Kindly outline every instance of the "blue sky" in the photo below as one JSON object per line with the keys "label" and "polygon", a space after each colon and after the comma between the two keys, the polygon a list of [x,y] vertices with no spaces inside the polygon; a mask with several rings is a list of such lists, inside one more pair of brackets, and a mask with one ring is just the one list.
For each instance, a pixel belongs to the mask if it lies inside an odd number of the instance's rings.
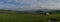
{"label": "blue sky", "polygon": [[42,9],[47,9],[45,8],[50,9],[60,9],[60,0],[0,0],[0,7],[1,9],[5,9],[18,10],[29,10]]}

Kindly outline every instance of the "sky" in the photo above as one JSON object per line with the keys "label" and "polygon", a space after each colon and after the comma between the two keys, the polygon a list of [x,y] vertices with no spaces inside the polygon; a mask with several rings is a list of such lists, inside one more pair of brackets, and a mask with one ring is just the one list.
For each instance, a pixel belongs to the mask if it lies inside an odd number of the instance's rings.
{"label": "sky", "polygon": [[30,10],[43,9],[60,9],[60,0],[0,0],[0,9],[4,9],[17,10]]}

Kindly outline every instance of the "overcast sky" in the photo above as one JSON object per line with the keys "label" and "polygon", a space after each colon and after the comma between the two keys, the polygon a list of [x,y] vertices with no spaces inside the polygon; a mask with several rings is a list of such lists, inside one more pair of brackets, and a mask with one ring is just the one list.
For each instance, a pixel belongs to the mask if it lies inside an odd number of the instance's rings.
{"label": "overcast sky", "polygon": [[60,9],[60,0],[0,0],[0,7],[1,9],[5,9],[18,10],[28,10],[41,9]]}

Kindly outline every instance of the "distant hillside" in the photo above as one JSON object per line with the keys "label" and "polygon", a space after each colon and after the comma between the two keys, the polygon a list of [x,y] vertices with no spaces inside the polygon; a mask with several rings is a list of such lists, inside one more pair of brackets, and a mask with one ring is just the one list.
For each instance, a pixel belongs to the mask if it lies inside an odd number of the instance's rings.
{"label": "distant hillside", "polygon": [[[20,13],[18,14],[23,13],[42,13],[46,11],[47,10],[42,10],[40,9],[36,10],[32,10],[22,11],[10,10],[8,10],[0,9],[0,13]],[[48,12],[53,13],[60,13],[60,10],[48,10]]]}

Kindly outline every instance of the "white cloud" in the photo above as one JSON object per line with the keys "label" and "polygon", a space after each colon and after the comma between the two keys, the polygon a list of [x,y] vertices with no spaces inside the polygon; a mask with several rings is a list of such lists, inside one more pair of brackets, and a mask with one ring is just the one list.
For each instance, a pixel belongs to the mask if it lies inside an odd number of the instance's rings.
{"label": "white cloud", "polygon": [[[19,3],[21,3],[19,5],[7,4],[9,3],[5,4],[1,4],[0,2],[0,7],[2,8],[6,7],[5,8],[18,10],[29,10],[40,9],[45,9],[43,8],[52,9],[60,9],[60,3],[57,1],[60,1],[60,0],[8,0],[8,2],[16,1],[14,2]],[[24,3],[24,4],[23,5],[23,3]],[[22,5],[21,6],[21,4],[22,4]]]}

